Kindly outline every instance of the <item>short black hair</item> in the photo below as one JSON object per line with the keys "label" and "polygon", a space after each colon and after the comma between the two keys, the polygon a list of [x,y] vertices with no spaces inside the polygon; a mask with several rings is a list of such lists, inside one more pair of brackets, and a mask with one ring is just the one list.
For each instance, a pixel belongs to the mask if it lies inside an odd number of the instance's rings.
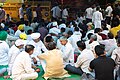
{"label": "short black hair", "polygon": [[94,33],[97,33],[101,31],[101,29],[100,28],[96,28],[94,31]]}
{"label": "short black hair", "polygon": [[99,5],[96,9],[96,11],[99,11],[100,9]]}
{"label": "short black hair", "polygon": [[61,28],[61,32],[65,32],[66,29],[65,28]]}
{"label": "short black hair", "polygon": [[108,34],[109,39],[113,39],[114,37],[114,36],[110,31]]}
{"label": "short black hair", "polygon": [[69,35],[73,35],[73,32],[72,31],[68,31],[67,34]]}
{"label": "short black hair", "polygon": [[82,41],[78,41],[77,44],[77,46],[83,50],[87,47],[86,46],[84,42]]}
{"label": "short black hair", "polygon": [[87,36],[89,40],[93,34],[94,33],[89,33]]}
{"label": "short black hair", "polygon": [[27,31],[27,35],[33,34],[31,33],[33,32],[32,29],[30,29]]}
{"label": "short black hair", "polygon": [[76,27],[75,26],[74,31],[79,31],[79,29],[80,28]]}
{"label": "short black hair", "polygon": [[48,45],[48,50],[51,50],[56,49],[56,43],[54,42],[50,42]]}
{"label": "short black hair", "polygon": [[95,52],[97,56],[101,56],[99,55],[104,54],[105,48],[105,46],[103,45],[99,45],[95,46]]}
{"label": "short black hair", "polygon": [[53,40],[52,36],[46,36],[45,41],[46,42],[51,42],[52,38]]}
{"label": "short black hair", "polygon": [[34,50],[35,47],[32,45],[26,45],[25,47],[25,51],[28,53],[33,50]]}

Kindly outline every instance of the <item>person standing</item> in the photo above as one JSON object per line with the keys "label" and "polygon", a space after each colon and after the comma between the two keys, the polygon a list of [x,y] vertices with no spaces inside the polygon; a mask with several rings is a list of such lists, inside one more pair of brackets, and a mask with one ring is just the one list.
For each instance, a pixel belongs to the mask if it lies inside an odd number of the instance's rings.
{"label": "person standing", "polygon": [[12,79],[15,80],[23,80],[36,79],[38,76],[37,72],[33,69],[32,70],[31,59],[30,55],[32,55],[34,50],[34,46],[32,45],[26,45],[25,47],[25,51],[22,51],[16,58],[12,68]]}
{"label": "person standing", "polygon": [[26,10],[26,15],[29,22],[30,24],[32,21],[33,15],[31,5],[28,5],[28,8]]}
{"label": "person standing", "polygon": [[92,22],[93,10],[91,6],[88,8],[87,8],[85,12],[86,12],[86,21],[87,23]]}
{"label": "person standing", "polygon": [[4,9],[2,8],[4,7],[0,7],[0,22],[3,20],[5,20],[5,14],[6,14]]}
{"label": "person standing", "polygon": [[106,10],[105,10],[107,14],[106,17],[106,23],[110,25],[111,19],[111,15],[113,10],[110,3],[108,3],[107,6]]}
{"label": "person standing", "polygon": [[66,24],[67,20],[68,16],[69,16],[68,11],[68,7],[65,7],[62,12],[62,18],[65,22]]}
{"label": "person standing", "polygon": [[57,4],[51,9],[52,13],[52,18],[56,20],[58,20],[61,16],[61,10],[58,4]]}
{"label": "person standing", "polygon": [[25,13],[24,14],[25,4],[21,4],[23,5],[19,8],[19,16],[21,21],[24,21],[24,17]]}
{"label": "person standing", "polygon": [[40,4],[38,4],[36,10],[37,17],[37,21],[41,21],[42,17],[41,9]]}
{"label": "person standing", "polygon": [[103,19],[102,13],[98,10],[100,10],[100,7],[97,7],[96,10],[97,11],[93,13],[92,21],[94,24],[96,29],[97,28],[101,28],[101,22]]}

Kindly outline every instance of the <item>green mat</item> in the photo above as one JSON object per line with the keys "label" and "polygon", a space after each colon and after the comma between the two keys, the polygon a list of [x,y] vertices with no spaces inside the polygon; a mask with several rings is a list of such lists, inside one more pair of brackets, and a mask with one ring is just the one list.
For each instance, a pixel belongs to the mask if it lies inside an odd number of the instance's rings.
{"label": "green mat", "polygon": [[[69,73],[71,76],[67,78],[59,79],[49,79],[52,80],[80,80],[81,76]],[[44,73],[43,68],[42,70],[42,66],[39,66],[40,70],[39,74],[38,72],[39,76],[36,80],[44,80],[46,79],[42,78],[42,76]],[[2,77],[0,77],[0,80],[13,80],[11,79],[5,79]],[[6,66],[0,66],[0,69],[4,67],[8,67]],[[4,75],[7,75],[7,73],[6,71]]]}

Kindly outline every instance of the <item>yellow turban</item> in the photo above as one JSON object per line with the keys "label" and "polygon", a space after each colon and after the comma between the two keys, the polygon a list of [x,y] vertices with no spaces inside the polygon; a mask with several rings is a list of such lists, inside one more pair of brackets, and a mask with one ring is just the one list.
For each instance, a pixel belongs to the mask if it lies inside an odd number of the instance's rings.
{"label": "yellow turban", "polygon": [[24,25],[19,25],[18,28],[18,30],[24,30]]}
{"label": "yellow turban", "polygon": [[21,33],[19,37],[20,37],[20,39],[26,40],[27,39],[27,35],[25,33]]}

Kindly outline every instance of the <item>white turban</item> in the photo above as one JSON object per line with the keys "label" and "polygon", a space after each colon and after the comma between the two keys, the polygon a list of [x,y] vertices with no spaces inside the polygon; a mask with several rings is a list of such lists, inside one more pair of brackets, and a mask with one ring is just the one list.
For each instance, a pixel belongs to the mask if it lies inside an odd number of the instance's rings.
{"label": "white turban", "polygon": [[18,39],[17,41],[16,39],[15,45],[17,46],[24,45],[24,41],[20,39]]}
{"label": "white turban", "polygon": [[31,36],[32,39],[38,39],[40,37],[40,33],[32,33]]}

